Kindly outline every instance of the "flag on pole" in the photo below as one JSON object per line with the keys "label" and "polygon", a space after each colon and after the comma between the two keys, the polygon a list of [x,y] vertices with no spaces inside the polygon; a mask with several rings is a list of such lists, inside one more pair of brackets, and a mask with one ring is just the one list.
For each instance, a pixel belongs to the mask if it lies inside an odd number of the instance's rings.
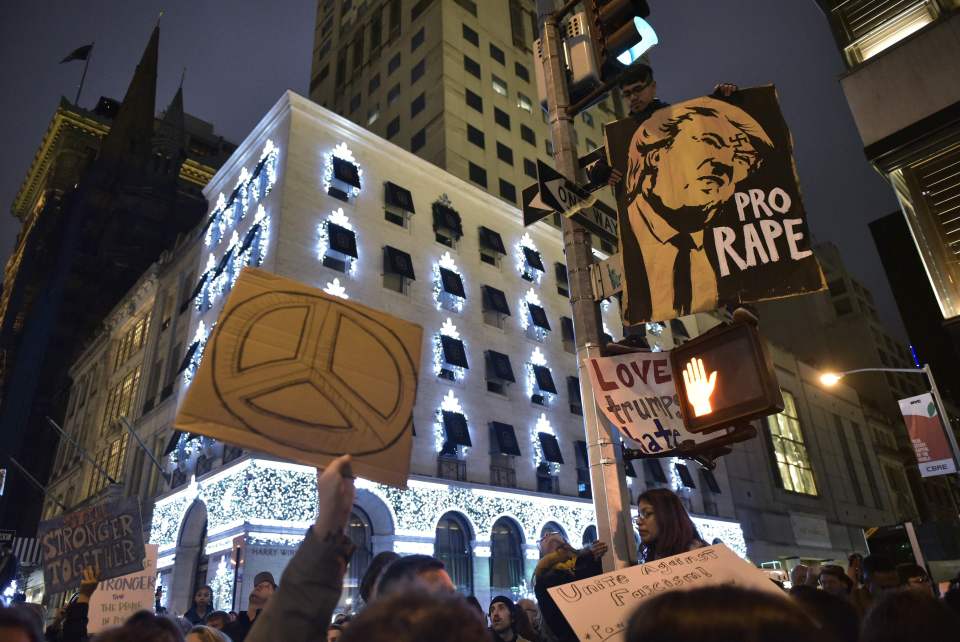
{"label": "flag on pole", "polygon": [[85,61],[88,59],[94,43],[92,43],[77,48],[60,61],[61,64],[77,60],[81,60]]}

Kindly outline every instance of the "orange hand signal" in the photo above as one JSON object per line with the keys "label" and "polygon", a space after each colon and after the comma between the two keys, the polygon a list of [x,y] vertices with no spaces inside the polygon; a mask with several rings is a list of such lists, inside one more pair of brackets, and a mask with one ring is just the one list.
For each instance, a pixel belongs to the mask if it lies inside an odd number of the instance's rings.
{"label": "orange hand signal", "polygon": [[687,399],[693,407],[694,415],[698,417],[711,413],[712,409],[710,398],[714,392],[717,376],[716,371],[710,373],[708,378],[702,359],[694,357],[687,365],[683,373]]}

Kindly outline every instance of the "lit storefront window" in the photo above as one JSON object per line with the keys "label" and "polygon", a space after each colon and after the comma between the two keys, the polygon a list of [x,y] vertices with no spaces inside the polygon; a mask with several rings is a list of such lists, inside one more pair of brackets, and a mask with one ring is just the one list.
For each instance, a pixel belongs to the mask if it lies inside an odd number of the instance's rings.
{"label": "lit storefront window", "polygon": [[792,394],[783,390],[784,411],[776,415],[768,417],[768,422],[772,447],[781,486],[786,490],[798,493],[817,496],[818,493],[808,453],[804,441],[794,398]]}

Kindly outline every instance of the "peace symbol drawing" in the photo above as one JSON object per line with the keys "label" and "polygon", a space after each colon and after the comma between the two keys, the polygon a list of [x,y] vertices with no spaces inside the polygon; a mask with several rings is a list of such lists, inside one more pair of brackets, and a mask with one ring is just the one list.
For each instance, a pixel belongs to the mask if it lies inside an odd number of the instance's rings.
{"label": "peace symbol drawing", "polygon": [[252,432],[266,436],[260,426],[269,426],[269,437],[291,448],[330,455],[346,454],[363,455],[381,451],[393,444],[407,427],[417,392],[415,365],[398,336],[378,320],[335,299],[288,291],[262,293],[238,304],[222,319],[211,350],[213,387],[226,410]]}

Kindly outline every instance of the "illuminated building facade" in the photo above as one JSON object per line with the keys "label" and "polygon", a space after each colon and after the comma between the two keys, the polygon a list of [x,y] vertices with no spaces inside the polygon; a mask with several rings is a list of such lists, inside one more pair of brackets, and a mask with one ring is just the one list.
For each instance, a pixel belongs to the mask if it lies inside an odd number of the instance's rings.
{"label": "illuminated building facade", "polygon": [[[381,550],[432,553],[444,560],[457,586],[484,601],[496,593],[525,595],[538,557],[537,543],[544,531],[560,530],[577,546],[596,537],[562,249],[560,234],[545,222],[524,229],[519,210],[294,93],[286,93],[266,115],[206,187],[208,217],[157,267],[152,299],[150,330],[138,358],[150,375],[136,393],[130,410],[134,427],[170,474],[167,483],[140,450],[128,444],[122,473],[128,493],[142,496],[150,540],[159,545],[160,575],[168,608],[184,612],[197,585],[213,585],[217,608],[245,609],[255,573],[267,569],[279,577],[316,513],[315,470],[192,435],[170,435],[176,407],[201,360],[206,339],[242,266],[251,264],[418,323],[424,328],[409,489],[402,491],[361,480],[348,532],[358,547],[349,569],[342,607],[356,606],[356,588],[370,558]],[[834,560],[863,547],[853,535],[861,526],[887,520],[886,496],[854,513],[855,498],[832,496],[835,445],[819,434],[833,429],[815,419],[810,393],[793,385],[798,400],[787,439],[809,434],[811,463],[784,456],[784,484],[790,484],[805,465],[818,490],[808,497],[789,488],[775,489],[776,450],[755,439],[736,461],[737,472],[724,460],[712,474],[671,459],[634,462],[627,471],[632,501],[647,487],[668,487],[678,492],[708,542],[717,538],[758,561],[796,555],[798,542],[790,521],[827,530],[826,538],[804,540],[803,556]],[[653,349],[665,349],[718,323],[716,318],[701,316],[647,326],[646,339]],[[616,302],[603,304],[603,322],[613,339],[622,336]],[[73,367],[79,377],[101,359],[92,352]],[[75,483],[98,476],[89,466],[80,466]],[[126,325],[119,325],[107,346],[122,344]],[[856,416],[857,398],[844,391],[849,412]],[[66,490],[59,478],[51,489],[55,498]],[[106,485],[90,502],[112,491]],[[58,510],[51,500],[47,515]]]}

